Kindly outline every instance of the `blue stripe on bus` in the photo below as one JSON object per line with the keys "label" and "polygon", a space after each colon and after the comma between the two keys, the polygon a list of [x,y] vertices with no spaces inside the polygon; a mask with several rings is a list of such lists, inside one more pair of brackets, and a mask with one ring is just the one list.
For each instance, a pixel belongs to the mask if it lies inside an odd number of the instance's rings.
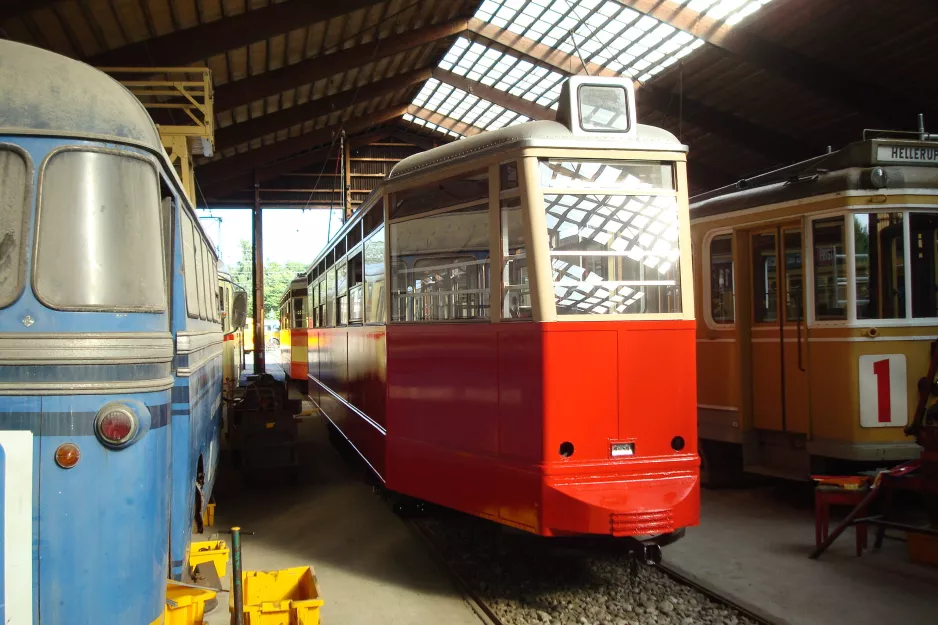
{"label": "blue stripe on bus", "polygon": [[[31,430],[35,436],[93,436],[96,412],[0,412],[0,429],[11,430]],[[163,404],[156,406],[147,406],[150,414],[150,431],[168,426],[171,412],[169,404]]]}

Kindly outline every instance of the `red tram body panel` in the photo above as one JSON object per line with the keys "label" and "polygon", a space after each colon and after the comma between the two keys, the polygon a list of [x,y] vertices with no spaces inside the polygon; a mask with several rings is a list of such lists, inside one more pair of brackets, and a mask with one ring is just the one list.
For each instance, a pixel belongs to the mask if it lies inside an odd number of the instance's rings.
{"label": "red tram body panel", "polygon": [[[698,459],[693,418],[696,403],[694,322],[684,321],[516,323],[435,326],[401,325],[313,330],[318,347],[311,361],[312,393],[323,410],[385,482],[389,489],[544,535],[582,534],[645,535],[668,533],[699,522]],[[610,458],[611,443],[635,442],[634,456]],[[558,451],[568,441],[574,452],[565,458]],[[671,446],[678,435],[686,442],[681,452]]]}

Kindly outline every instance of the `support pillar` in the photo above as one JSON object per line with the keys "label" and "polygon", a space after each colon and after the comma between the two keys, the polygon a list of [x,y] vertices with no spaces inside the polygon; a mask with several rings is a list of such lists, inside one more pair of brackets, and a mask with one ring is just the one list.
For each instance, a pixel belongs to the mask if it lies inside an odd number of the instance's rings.
{"label": "support pillar", "polygon": [[351,151],[350,144],[343,130],[343,140],[344,144],[343,159],[344,178],[343,191],[343,207],[345,215],[345,221],[349,220],[352,214],[351,175]]}
{"label": "support pillar", "polygon": [[254,204],[252,212],[252,243],[253,269],[252,273],[254,294],[253,302],[254,348],[253,354],[254,362],[254,374],[266,373],[265,360],[265,350],[266,342],[264,334],[264,273],[262,235],[262,212],[260,198],[259,181],[255,170],[254,191]]}

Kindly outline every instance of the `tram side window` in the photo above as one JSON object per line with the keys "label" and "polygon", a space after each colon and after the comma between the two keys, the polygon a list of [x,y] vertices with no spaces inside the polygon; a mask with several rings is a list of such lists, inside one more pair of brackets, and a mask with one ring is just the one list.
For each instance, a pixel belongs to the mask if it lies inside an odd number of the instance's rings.
{"label": "tram side window", "polygon": [[336,264],[336,310],[337,320],[336,325],[346,326],[348,322],[348,267],[345,259]]}
{"label": "tram side window", "polygon": [[306,328],[306,307],[307,299],[304,297],[293,298],[293,328]]}
{"label": "tram side window", "polygon": [[818,321],[846,320],[847,302],[847,262],[844,244],[844,217],[834,217],[813,222],[814,289],[815,309],[815,316]]}
{"label": "tram side window", "polygon": [[336,324],[336,311],[335,307],[336,287],[335,267],[329,266],[326,273],[324,305],[325,315],[325,327],[334,327]]}
{"label": "tram side window", "polygon": [[185,285],[187,312],[189,317],[197,319],[199,315],[197,271],[196,257],[191,219],[184,210],[182,214],[181,227],[183,244]]}
{"label": "tram side window", "polygon": [[906,309],[904,246],[904,225],[902,213],[870,213],[853,215],[856,273],[856,303],[858,319],[889,319],[904,318]]}
{"label": "tram side window", "polygon": [[938,317],[938,215],[927,213],[911,213],[909,217],[910,221],[911,250],[912,314],[914,318],[931,317]]}
{"label": "tram side window", "polygon": [[202,285],[203,299],[205,303],[204,318],[210,321],[214,319],[214,315],[212,309],[214,305],[214,298],[210,288],[211,280],[210,276],[215,264],[212,257],[203,239],[200,245],[202,256]]}
{"label": "tram side window", "polygon": [[385,323],[387,302],[386,297],[385,254],[385,233],[384,226],[380,226],[365,242],[364,251],[363,266],[365,286],[365,323]]}
{"label": "tram side window", "polygon": [[[45,167],[39,208],[35,283],[37,296],[48,306],[102,310],[129,310],[155,312],[166,310],[166,297],[158,175],[150,161],[125,155],[66,149],[53,155]],[[1,184],[6,188],[9,180],[4,179]]]}
{"label": "tram side window", "polygon": [[503,295],[502,310],[502,318],[531,319],[532,311],[529,276],[529,269],[527,265],[526,250],[520,197],[501,199],[501,231]]}
{"label": "tram side window", "polygon": [[776,233],[765,233],[752,236],[753,282],[753,323],[774,323],[778,321],[778,277],[776,251]]}
{"label": "tram side window", "polygon": [[490,317],[489,293],[490,265],[488,203],[483,202],[471,206],[400,221],[392,221],[390,228],[391,262],[403,263],[407,269],[392,274],[393,321],[429,321],[486,319]]}
{"label": "tram side window", "polygon": [[404,190],[394,194],[390,212],[390,219],[397,219],[486,199],[488,195],[488,170],[479,170],[456,177],[432,183],[408,190]]}
{"label": "tram side window", "polygon": [[26,207],[27,189],[27,163],[19,153],[0,149],[0,193],[0,262],[0,308],[8,306],[17,299],[24,285],[25,263],[25,249],[23,238],[27,234],[28,212]]}
{"label": "tram side window", "polygon": [[201,244],[200,236],[197,228],[193,223],[192,227],[193,233],[193,243],[195,251],[195,265],[194,270],[195,276],[196,294],[198,302],[199,318],[203,319],[207,318],[206,312],[207,308],[207,303],[205,300],[205,292],[202,284],[203,280],[204,250]]}
{"label": "tram side window", "polygon": [[363,281],[362,250],[360,249],[349,259],[348,266],[349,292],[349,321],[352,323],[361,323],[363,320]]}
{"label": "tram side window", "polygon": [[733,324],[735,319],[734,269],[732,251],[732,234],[724,234],[713,237],[710,243],[710,309],[712,320],[718,324]]}

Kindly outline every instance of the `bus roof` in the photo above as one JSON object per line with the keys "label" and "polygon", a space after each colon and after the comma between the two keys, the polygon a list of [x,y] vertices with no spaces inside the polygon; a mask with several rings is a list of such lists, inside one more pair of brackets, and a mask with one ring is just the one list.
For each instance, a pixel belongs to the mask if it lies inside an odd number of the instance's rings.
{"label": "bus roof", "polygon": [[157,128],[139,100],[121,84],[106,74],[86,64],[46,50],[6,40],[0,40],[0,121],[0,134],[36,134],[77,137],[138,144],[159,154],[163,151]]}
{"label": "bus roof", "polygon": [[395,165],[388,176],[389,182],[424,171],[455,164],[495,152],[527,147],[579,149],[611,149],[686,152],[687,148],[671,132],[655,127],[638,124],[635,136],[624,137],[618,133],[595,133],[588,136],[574,134],[564,125],[555,121],[534,121],[485,132],[416,154],[404,159]]}

